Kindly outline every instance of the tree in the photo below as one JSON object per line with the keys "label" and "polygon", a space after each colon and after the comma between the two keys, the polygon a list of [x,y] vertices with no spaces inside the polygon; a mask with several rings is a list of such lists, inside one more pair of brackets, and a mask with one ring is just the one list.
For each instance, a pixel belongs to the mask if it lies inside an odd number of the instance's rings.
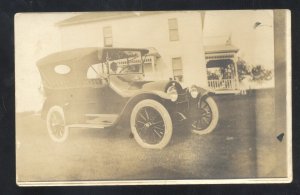
{"label": "tree", "polygon": [[266,69],[261,65],[252,66],[248,65],[247,64],[243,59],[239,58],[237,62],[237,69],[238,71],[239,81],[242,81],[246,76],[250,76],[252,81],[259,81],[268,80],[272,79],[273,75],[271,70]]}
{"label": "tree", "polygon": [[255,80],[259,81],[268,80],[272,79],[272,71],[270,70],[268,70],[264,68],[260,65],[256,65],[258,66],[254,66],[251,71],[252,75],[252,79]]}
{"label": "tree", "polygon": [[245,78],[247,77],[245,76],[249,76],[251,75],[250,68],[244,60],[240,58],[238,58],[237,65],[237,69],[239,81],[241,81]]}

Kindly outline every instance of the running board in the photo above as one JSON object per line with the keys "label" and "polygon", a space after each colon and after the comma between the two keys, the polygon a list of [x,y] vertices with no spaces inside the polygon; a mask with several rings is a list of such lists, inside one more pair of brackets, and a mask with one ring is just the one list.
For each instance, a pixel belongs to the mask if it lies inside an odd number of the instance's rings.
{"label": "running board", "polygon": [[87,128],[91,129],[89,128],[96,129],[103,129],[111,126],[112,124],[110,123],[108,124],[74,124],[68,125],[65,127],[69,129],[72,128]]}
{"label": "running board", "polygon": [[117,114],[85,114],[86,117],[102,117],[100,118],[105,117],[110,117],[110,118],[118,116]]}
{"label": "running board", "polygon": [[66,128],[84,128],[103,129],[112,126],[117,119],[118,117],[118,115],[114,114],[87,114],[85,115],[87,119],[85,122],[86,123],[78,124],[71,124],[66,126]]}
{"label": "running board", "polygon": [[118,117],[118,115],[114,114],[87,114],[85,115],[87,120],[86,119],[86,123],[91,124],[103,124],[104,126],[111,125],[115,122]]}

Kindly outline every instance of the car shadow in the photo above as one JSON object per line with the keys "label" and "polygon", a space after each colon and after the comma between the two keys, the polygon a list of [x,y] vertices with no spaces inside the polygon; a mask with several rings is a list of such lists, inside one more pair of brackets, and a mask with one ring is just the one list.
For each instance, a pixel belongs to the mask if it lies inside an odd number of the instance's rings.
{"label": "car shadow", "polygon": [[117,139],[115,140],[127,138],[129,139],[133,138],[131,134],[131,132],[129,128],[125,128],[117,127],[115,128],[107,128],[103,129],[89,128],[75,129],[70,132],[74,138],[79,137],[85,137],[85,139],[90,139],[88,138],[96,139],[94,138],[105,139]]}
{"label": "car shadow", "polygon": [[167,147],[170,147],[175,146],[181,143],[186,141],[191,135],[192,134],[191,130],[186,126],[188,125],[186,125],[180,124],[182,125],[177,125],[173,128],[173,132],[170,142]]}

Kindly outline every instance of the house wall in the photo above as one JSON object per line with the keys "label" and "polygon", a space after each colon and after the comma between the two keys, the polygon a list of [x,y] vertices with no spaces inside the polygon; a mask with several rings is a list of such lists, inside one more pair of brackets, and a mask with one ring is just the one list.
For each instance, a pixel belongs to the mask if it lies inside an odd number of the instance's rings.
{"label": "house wall", "polygon": [[[192,11],[187,12],[176,12],[160,13],[148,15],[144,15],[137,17],[130,17],[112,20],[76,24],[61,27],[62,48],[63,50],[81,47],[87,47],[92,46],[103,47],[103,27],[108,26],[112,26],[113,47],[139,47],[143,48],[148,47],[152,47],[156,48],[161,57],[156,60],[156,68],[157,72],[155,77],[161,79],[168,79],[173,77],[172,62],[172,58],[181,57],[182,61],[183,69],[184,84],[188,85],[195,84],[203,86],[207,86],[207,80],[206,67],[204,55],[202,35],[202,29],[201,16],[200,12]],[[169,34],[168,19],[176,17],[178,24],[179,41],[169,41]]]}

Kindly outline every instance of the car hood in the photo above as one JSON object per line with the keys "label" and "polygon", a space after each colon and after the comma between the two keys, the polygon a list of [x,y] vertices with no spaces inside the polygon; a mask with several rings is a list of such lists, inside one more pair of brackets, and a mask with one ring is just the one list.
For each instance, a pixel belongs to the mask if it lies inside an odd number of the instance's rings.
{"label": "car hood", "polygon": [[114,76],[110,77],[110,85],[115,91],[121,95],[126,97],[131,96],[137,93],[149,92],[156,91],[165,92],[168,86],[169,87],[173,82],[177,85],[180,85],[175,81],[164,80],[156,81],[148,81],[136,79],[137,80],[129,78],[131,77],[126,76],[122,76],[118,75],[119,76]]}
{"label": "car hood", "polygon": [[157,91],[161,91],[165,92],[167,87],[168,87],[171,81],[166,80],[163,80],[159,81],[151,81],[146,83],[141,86],[141,90],[142,89],[146,91],[150,91],[154,90]]}

